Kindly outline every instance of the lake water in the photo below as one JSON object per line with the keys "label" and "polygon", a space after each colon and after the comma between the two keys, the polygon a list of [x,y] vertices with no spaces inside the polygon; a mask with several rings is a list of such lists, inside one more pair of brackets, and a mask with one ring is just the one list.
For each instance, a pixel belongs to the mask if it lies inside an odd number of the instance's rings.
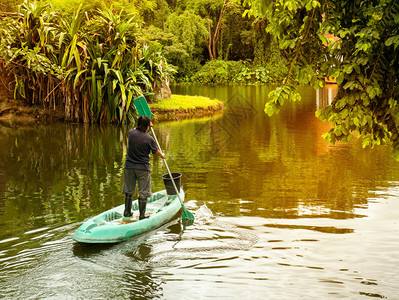
{"label": "lake water", "polygon": [[[277,115],[270,118],[262,112],[268,93],[273,87],[174,87],[174,93],[203,95],[222,100],[226,107],[224,113],[208,118],[156,123],[154,128],[172,171],[183,173],[182,183],[186,193],[186,207],[195,214],[196,220],[192,226],[184,227],[178,219],[153,232],[119,244],[108,246],[82,247],[71,239],[72,234],[84,220],[112,207],[124,203],[121,186],[128,128],[113,126],[62,124],[16,128],[0,127],[0,297],[11,299],[127,299],[305,299],[348,298],[353,299],[376,298],[397,299],[399,291],[399,164],[391,158],[389,146],[363,150],[359,140],[347,145],[327,145],[320,136],[330,128],[315,117],[315,110],[330,102],[336,93],[336,86],[329,86],[317,93],[310,88],[301,88],[302,102],[288,105]],[[157,157],[152,160],[153,191],[163,189],[162,174],[166,173],[161,160]]]}

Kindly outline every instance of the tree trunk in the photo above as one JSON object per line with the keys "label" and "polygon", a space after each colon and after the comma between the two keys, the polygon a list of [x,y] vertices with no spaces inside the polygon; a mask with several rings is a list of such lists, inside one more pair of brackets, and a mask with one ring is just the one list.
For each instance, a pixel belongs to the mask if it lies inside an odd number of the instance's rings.
{"label": "tree trunk", "polygon": [[213,42],[212,36],[212,32],[210,20],[210,12],[208,12],[208,28],[209,36],[207,37],[205,37],[205,39],[209,54],[210,58],[210,60],[214,60],[215,58],[212,51],[212,40]]}
{"label": "tree trunk", "polygon": [[11,75],[9,75],[4,63],[0,61],[0,98],[13,98],[13,94],[15,87],[15,77]]}
{"label": "tree trunk", "polygon": [[227,0],[224,0],[220,13],[216,28],[214,33],[212,47],[214,57],[216,58],[217,54],[216,47],[216,45],[218,41],[221,28],[221,25],[223,17],[227,7],[226,4],[227,4]]}
{"label": "tree trunk", "polygon": [[69,91],[69,89],[65,82],[63,82],[63,88],[65,100],[65,117],[66,121],[71,121],[71,104],[72,106],[71,99],[71,95]]}
{"label": "tree trunk", "polygon": [[[207,46],[210,58],[210,60],[213,60],[217,58],[217,54],[216,47],[219,37],[219,32],[220,34],[222,20],[227,7],[226,5],[228,0],[224,0],[222,7],[220,11],[219,18],[213,36],[212,35],[211,26],[209,21],[208,23],[209,33],[209,37],[205,37],[205,39]],[[210,19],[210,12],[208,12],[208,19]]]}

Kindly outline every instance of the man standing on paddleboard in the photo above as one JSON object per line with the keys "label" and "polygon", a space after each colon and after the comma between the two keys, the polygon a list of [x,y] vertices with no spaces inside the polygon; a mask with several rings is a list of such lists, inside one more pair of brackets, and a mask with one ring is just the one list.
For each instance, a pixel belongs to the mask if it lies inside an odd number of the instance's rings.
{"label": "man standing on paddleboard", "polygon": [[150,119],[146,116],[139,116],[136,129],[130,129],[128,135],[128,147],[124,171],[122,193],[125,194],[125,202],[124,219],[127,221],[131,220],[132,214],[132,198],[135,192],[136,187],[136,183],[138,183],[140,220],[145,219],[145,213],[147,200],[151,195],[150,160],[149,154],[157,155],[165,159],[165,155],[158,149],[154,138],[147,133],[147,132],[153,125]]}

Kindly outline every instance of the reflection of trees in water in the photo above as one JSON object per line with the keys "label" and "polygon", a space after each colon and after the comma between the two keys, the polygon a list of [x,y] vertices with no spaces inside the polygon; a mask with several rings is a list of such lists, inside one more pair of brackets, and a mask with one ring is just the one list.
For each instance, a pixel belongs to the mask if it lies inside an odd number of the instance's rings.
{"label": "reflection of trees in water", "polygon": [[[333,218],[352,218],[355,205],[366,204],[371,191],[375,191],[379,185],[388,186],[390,178],[383,171],[390,168],[391,160],[387,149],[381,148],[370,151],[364,150],[357,142],[346,146],[328,147],[321,138],[319,127],[324,125],[314,118],[307,118],[307,114],[303,110],[295,122],[296,126],[291,126],[283,112],[275,121],[268,124],[270,137],[265,137],[265,142],[249,142],[254,150],[247,156],[255,158],[249,161],[252,174],[247,181],[247,187],[241,184],[241,189],[248,191],[248,195],[242,194],[242,198],[253,200],[252,204],[243,205],[255,212],[259,208],[266,210],[256,213],[269,217],[295,217],[299,215],[298,207],[319,208],[327,210],[305,212],[303,216],[316,216],[320,214]],[[320,151],[320,143],[325,147],[325,152]],[[257,130],[253,127],[247,130]],[[310,113],[314,115],[314,109]]]}
{"label": "reflection of trees in water", "polygon": [[[243,100],[226,89],[225,97],[235,97],[229,105],[236,109],[249,101],[254,112],[240,117],[238,109],[226,113],[221,117],[170,123],[156,124],[155,129],[161,144],[166,152],[169,165],[173,171],[183,172],[183,184],[190,199],[203,200],[213,211],[229,215],[249,214],[270,217],[298,217],[300,208],[326,208],[326,216],[337,218],[351,217],[354,206],[366,203],[370,191],[390,184],[386,181],[397,179],[387,148],[382,147],[372,150],[363,150],[357,142],[343,146],[328,147],[320,136],[328,130],[328,125],[317,120],[314,115],[317,104],[315,92],[311,89],[304,89],[302,102],[286,106],[279,115],[269,118],[263,113],[266,90],[256,89],[254,93],[242,89]],[[123,168],[126,136],[128,129],[114,126],[62,125],[28,127],[20,130],[0,127],[0,156],[0,192],[6,196],[0,196],[1,213],[12,219],[36,222],[36,226],[67,221],[80,221],[105,209],[124,203],[120,193]],[[166,172],[161,160],[155,157],[152,170],[153,190],[163,189],[161,175]],[[9,226],[7,230],[17,230],[18,226],[32,226],[24,222],[15,226]],[[329,92],[327,88],[320,93],[326,93],[328,99]]]}
{"label": "reflection of trees in water", "polygon": [[[123,138],[127,129],[113,126],[67,125],[60,124],[48,126],[30,127],[19,130],[1,127],[1,155],[0,190],[4,192],[7,210],[7,215],[25,219],[40,219],[36,222],[45,223],[66,220],[81,220],[85,217],[102,210],[102,208],[121,204],[120,190],[121,178],[123,170]],[[83,205],[87,206],[83,211],[79,210]]]}
{"label": "reflection of trees in water", "polygon": [[316,91],[316,106],[317,110],[326,107],[326,106],[331,104],[337,93],[338,89],[338,85],[336,84],[327,84],[325,87]]}
{"label": "reflection of trees in water", "polygon": [[389,186],[389,181],[397,177],[393,171],[390,176],[386,171],[392,169],[392,161],[387,148],[379,147],[373,150],[362,149],[361,145],[356,141],[348,145],[328,146],[320,136],[329,130],[329,124],[323,123],[315,117],[315,110],[321,102],[331,100],[334,95],[334,87],[320,91],[319,102],[315,102],[315,92],[311,89],[304,89],[302,102],[286,106],[280,114],[269,118],[263,112],[264,103],[254,99],[252,104],[257,111],[254,115],[239,119],[238,130],[231,130],[231,118],[225,114],[222,118],[206,120],[202,122],[191,122],[171,123],[166,125],[171,149],[180,155],[171,158],[169,165],[184,171],[183,178],[189,198],[206,202],[213,212],[229,215],[238,215],[243,214],[282,218],[311,217],[350,218],[359,217],[353,213],[356,206],[367,204],[367,200],[379,186]]}

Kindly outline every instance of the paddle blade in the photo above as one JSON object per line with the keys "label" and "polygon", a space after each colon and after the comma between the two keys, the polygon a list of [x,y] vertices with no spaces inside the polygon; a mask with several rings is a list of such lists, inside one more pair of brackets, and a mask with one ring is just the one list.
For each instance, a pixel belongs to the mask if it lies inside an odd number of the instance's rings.
{"label": "paddle blade", "polygon": [[183,211],[182,213],[182,217],[183,221],[187,222],[185,223],[190,223],[190,226],[194,221],[195,219],[193,214],[185,208],[186,207],[182,204]]}
{"label": "paddle blade", "polygon": [[139,115],[140,116],[146,116],[151,119],[152,114],[147,102],[144,96],[141,96],[135,99],[134,100],[134,104]]}

